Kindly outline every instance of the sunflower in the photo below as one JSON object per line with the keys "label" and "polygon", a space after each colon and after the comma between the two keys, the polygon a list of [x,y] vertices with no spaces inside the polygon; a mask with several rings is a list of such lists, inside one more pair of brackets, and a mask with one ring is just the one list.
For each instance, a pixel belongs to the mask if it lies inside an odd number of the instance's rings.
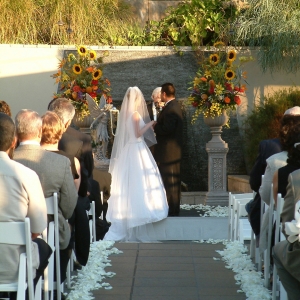
{"label": "sunflower", "polygon": [[215,53],[216,54],[211,54],[209,58],[210,63],[213,65],[217,65],[219,63],[220,59],[219,55]]}
{"label": "sunflower", "polygon": [[215,45],[212,45],[216,48],[224,47],[225,45],[223,42],[219,41],[213,44]]}
{"label": "sunflower", "polygon": [[89,57],[91,60],[95,60],[97,56],[96,52],[94,50],[90,50],[88,53]]}
{"label": "sunflower", "polygon": [[97,80],[101,78],[102,74],[102,71],[99,69],[98,69],[94,71],[93,74],[93,80]]}
{"label": "sunflower", "polygon": [[84,56],[87,54],[87,48],[85,46],[81,45],[77,48],[77,50],[79,54],[79,55]]}
{"label": "sunflower", "polygon": [[82,73],[82,69],[81,65],[77,64],[74,64],[72,70],[74,71],[72,72],[78,75]]}
{"label": "sunflower", "polygon": [[225,74],[225,78],[228,80],[233,80],[235,77],[235,72],[233,70],[229,69],[227,70],[226,70]]}
{"label": "sunflower", "polygon": [[234,50],[230,50],[227,55],[227,59],[230,63],[231,62],[235,61],[236,57],[236,51]]}

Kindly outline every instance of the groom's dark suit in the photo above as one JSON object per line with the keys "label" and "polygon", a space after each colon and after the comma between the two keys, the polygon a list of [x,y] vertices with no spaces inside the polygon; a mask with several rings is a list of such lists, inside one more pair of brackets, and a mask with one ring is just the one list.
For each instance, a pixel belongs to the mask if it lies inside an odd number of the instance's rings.
{"label": "groom's dark suit", "polygon": [[156,132],[157,145],[155,146],[154,157],[158,165],[166,191],[169,208],[169,216],[175,216],[179,215],[180,207],[180,190],[181,184],[180,169],[180,165],[182,153],[182,141],[183,123],[182,112],[178,102],[174,99],[167,103],[159,115],[157,122],[154,128],[155,134]]}

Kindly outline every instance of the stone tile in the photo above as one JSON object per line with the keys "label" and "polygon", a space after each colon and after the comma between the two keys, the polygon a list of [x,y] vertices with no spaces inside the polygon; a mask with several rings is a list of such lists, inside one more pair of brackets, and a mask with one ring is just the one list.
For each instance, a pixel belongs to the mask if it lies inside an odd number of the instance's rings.
{"label": "stone tile", "polygon": [[194,266],[192,263],[188,264],[182,264],[184,263],[179,264],[175,264],[157,263],[138,263],[137,266],[136,271],[141,270],[148,271],[146,270],[157,271],[183,271],[194,270]]}
{"label": "stone tile", "polygon": [[160,249],[156,250],[152,249],[153,250],[140,250],[139,253],[139,257],[146,256],[150,256],[154,257],[158,256],[159,257],[163,256],[168,257],[176,257],[191,256],[192,252],[190,249]]}
{"label": "stone tile", "polygon": [[195,273],[193,270],[187,271],[179,270],[181,271],[173,271],[175,270],[169,271],[161,271],[153,270],[155,271],[147,270],[148,271],[142,270],[136,270],[135,276],[136,278],[141,277],[151,277],[170,278],[185,278],[183,277],[193,278],[195,277]]}
{"label": "stone tile", "polygon": [[[195,299],[195,295],[189,295],[179,296],[177,297],[173,295],[174,296],[169,296],[165,295],[161,296],[156,294],[154,299],[153,296],[145,295],[142,298],[142,300],[197,300],[198,298],[197,296]],[[131,299],[132,300],[141,300],[141,296],[139,295],[133,295]],[[106,298],[105,300],[107,300]],[[108,300],[110,300],[109,298]],[[117,298],[116,300],[118,300]],[[216,300],[215,298],[214,300]],[[234,298],[233,300],[235,300]],[[238,298],[237,300],[239,300]]]}
{"label": "stone tile", "polygon": [[213,257],[221,258],[221,257],[219,253],[209,249],[205,250],[192,250],[192,255],[198,257],[196,256],[201,257],[208,257],[212,258]]}
{"label": "stone tile", "polygon": [[113,289],[121,287],[131,287],[133,283],[133,276],[119,276],[115,275],[114,277],[110,278],[106,278],[105,281],[106,282],[110,284],[113,288]]}
{"label": "stone tile", "polygon": [[[212,251],[219,250],[223,250],[225,246],[221,243],[216,244],[202,243],[193,243],[191,244],[191,248],[193,252],[193,253],[197,251],[208,251],[208,250]],[[216,251],[215,253],[217,253]]]}
{"label": "stone tile", "polygon": [[144,256],[146,257],[139,257],[138,260],[138,264],[143,263],[154,263],[173,264],[184,264],[193,263],[193,258],[191,257],[180,257],[182,258],[174,257],[148,257]]}
{"label": "stone tile", "polygon": [[115,247],[120,250],[124,250],[127,249],[125,250],[133,249],[131,250],[137,249],[139,248],[139,244],[137,243],[125,243],[117,242],[114,244],[114,248]]}
{"label": "stone tile", "polygon": [[211,296],[209,295],[205,295],[205,299],[203,296],[201,299],[201,297],[198,299],[213,300],[245,300],[246,298],[245,294],[243,293],[239,293],[235,296],[236,295],[223,295],[219,297],[215,296],[216,295]]}
{"label": "stone tile", "polygon": [[183,241],[184,242],[175,242],[177,243],[171,242],[163,241],[163,243],[147,244],[140,244],[140,245],[139,249],[142,250],[151,250],[149,249],[165,250],[182,249],[182,250],[186,249],[190,249],[190,246],[191,244],[192,243]]}
{"label": "stone tile", "polygon": [[138,250],[136,249],[123,249],[123,251],[122,249],[123,253],[110,255],[109,257],[111,258],[114,257],[118,257],[120,256],[125,257],[132,256],[136,257],[138,252]]}
{"label": "stone tile", "polygon": [[131,256],[133,257],[127,256],[123,257],[125,256],[118,255],[120,256],[109,256],[110,261],[111,259],[111,264],[114,265],[116,265],[120,263],[135,264],[136,258],[137,257]]}
{"label": "stone tile", "polygon": [[113,288],[109,290],[104,290],[106,289],[102,288],[98,290],[93,291],[93,294],[96,295],[105,295],[105,299],[106,299],[106,295],[121,295],[130,296],[131,291],[132,287],[130,286],[123,286],[119,287],[117,286],[113,286]]}
{"label": "stone tile", "polygon": [[[130,294],[128,295],[121,294],[119,295],[105,295],[105,300],[131,300]],[[103,295],[98,294],[94,294],[95,300],[104,300],[104,299]]]}
{"label": "stone tile", "polygon": [[193,299],[198,299],[198,292],[196,287],[169,287],[171,288],[159,287],[154,288],[152,287],[134,287],[132,296],[137,298],[134,299],[144,299],[143,296],[146,295],[150,298],[151,296],[153,300],[157,299],[156,297],[166,296],[171,297],[175,300],[176,299],[192,299],[191,297],[195,297]]}
{"label": "stone tile", "polygon": [[156,289],[158,287],[164,287],[168,290],[168,287],[196,287],[197,283],[194,277],[186,277],[168,276],[162,277],[159,273],[158,276],[147,277],[143,277],[139,276],[135,278],[134,285],[134,287],[152,287]]}
{"label": "stone tile", "polygon": [[135,265],[131,264],[122,264],[118,265],[114,264],[114,265],[105,269],[107,272],[110,271],[116,273],[116,275],[112,278],[117,277],[128,277],[128,276],[132,277],[134,274]]}
{"label": "stone tile", "polygon": [[[215,285],[213,289],[211,285],[210,287],[203,287],[199,289],[199,292],[200,298],[206,299],[207,296],[214,296],[216,300],[217,299],[224,299],[222,298],[217,298],[219,297],[223,297],[224,295],[229,296],[238,296],[237,290],[239,290],[239,286],[236,286],[236,289],[235,289],[231,287],[221,287],[219,288],[216,286]],[[245,298],[244,299],[246,298],[244,293],[242,294]],[[258,298],[257,300],[259,300]]]}
{"label": "stone tile", "polygon": [[195,264],[194,265],[194,269],[196,273],[200,273],[213,270],[219,272],[228,272],[232,273],[232,271],[225,268],[225,264],[221,261],[216,261],[208,262],[208,259],[204,257],[203,262],[202,262]]}

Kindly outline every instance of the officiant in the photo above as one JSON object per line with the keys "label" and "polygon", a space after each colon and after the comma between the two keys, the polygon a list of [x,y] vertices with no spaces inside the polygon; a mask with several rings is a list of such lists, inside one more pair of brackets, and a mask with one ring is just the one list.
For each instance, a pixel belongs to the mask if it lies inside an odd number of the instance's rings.
{"label": "officiant", "polygon": [[149,114],[151,120],[157,121],[158,116],[161,111],[164,104],[161,100],[161,87],[158,87],[154,89],[151,96],[152,100],[151,102],[147,104],[147,107]]}

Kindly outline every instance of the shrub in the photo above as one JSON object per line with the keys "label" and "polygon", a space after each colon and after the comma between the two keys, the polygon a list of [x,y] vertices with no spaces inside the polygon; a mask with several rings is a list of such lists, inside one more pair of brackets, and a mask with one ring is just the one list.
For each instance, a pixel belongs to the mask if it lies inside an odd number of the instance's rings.
{"label": "shrub", "polygon": [[251,114],[250,113],[244,122],[244,140],[246,163],[251,169],[258,154],[259,141],[266,139],[279,137],[280,121],[286,109],[296,106],[299,106],[300,102],[300,89],[296,88],[290,88],[277,91],[272,96],[264,98],[264,104],[255,108]]}

